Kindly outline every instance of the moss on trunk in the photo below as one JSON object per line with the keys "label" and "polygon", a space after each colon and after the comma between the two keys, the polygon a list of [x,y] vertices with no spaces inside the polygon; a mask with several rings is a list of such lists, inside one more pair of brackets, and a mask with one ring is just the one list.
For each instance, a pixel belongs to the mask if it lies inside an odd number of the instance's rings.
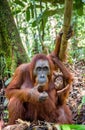
{"label": "moss on trunk", "polygon": [[[7,1],[8,0],[0,0],[0,44],[1,44],[0,46],[3,51],[4,51],[6,56],[8,57],[8,56],[13,58],[13,60],[16,64],[17,65],[27,61],[28,58],[25,50],[21,41],[20,36],[18,32],[17,28],[12,15],[11,12],[9,5]],[[11,67],[14,68],[16,67]]]}

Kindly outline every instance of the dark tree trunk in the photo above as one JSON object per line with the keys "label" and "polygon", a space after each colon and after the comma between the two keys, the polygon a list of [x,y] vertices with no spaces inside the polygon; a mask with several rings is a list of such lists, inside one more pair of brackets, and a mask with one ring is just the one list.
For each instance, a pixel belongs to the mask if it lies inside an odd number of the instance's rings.
{"label": "dark tree trunk", "polygon": [[19,63],[20,64],[27,61],[28,58],[25,50],[21,41],[18,31],[16,26],[12,15],[11,12],[10,8],[8,4],[7,0],[0,0],[0,48],[3,50],[6,57],[12,57],[12,61],[13,65],[12,68],[15,68],[14,62],[16,65],[17,67]]}

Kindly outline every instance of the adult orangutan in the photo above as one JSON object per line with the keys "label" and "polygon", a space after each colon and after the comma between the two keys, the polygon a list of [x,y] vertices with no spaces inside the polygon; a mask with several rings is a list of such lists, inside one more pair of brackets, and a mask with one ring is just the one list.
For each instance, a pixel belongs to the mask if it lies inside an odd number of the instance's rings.
{"label": "adult orangutan", "polygon": [[[7,88],[6,91],[6,95],[9,100],[8,108],[9,112],[9,124],[14,124],[17,119],[20,118],[23,120],[32,121],[40,120],[44,120],[49,122],[64,123],[72,123],[72,119],[71,112],[69,108],[66,104],[66,100],[68,96],[71,82],[72,82],[73,78],[69,71],[66,68],[62,62],[56,57],[58,53],[58,50],[57,45],[58,47],[61,41],[61,36],[60,33],[57,37],[56,47],[54,51],[49,55],[47,56],[43,54],[36,54],[30,63],[20,65],[16,70],[11,82],[10,83]],[[61,90],[57,90],[54,83],[53,78],[52,80],[53,70],[54,72],[56,68],[56,64],[59,67],[62,73],[67,85],[62,89]]]}

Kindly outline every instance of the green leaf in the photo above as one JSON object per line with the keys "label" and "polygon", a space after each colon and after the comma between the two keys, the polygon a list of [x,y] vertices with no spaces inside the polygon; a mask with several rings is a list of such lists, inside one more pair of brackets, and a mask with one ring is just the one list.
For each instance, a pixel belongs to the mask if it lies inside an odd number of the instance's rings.
{"label": "green leaf", "polygon": [[44,27],[45,29],[46,21],[47,23],[47,18],[43,19],[43,27],[42,24],[41,22],[40,26],[40,30],[42,31]]}
{"label": "green leaf", "polygon": [[79,16],[83,15],[83,7],[79,8],[77,11],[78,15],[81,15]]}
{"label": "green leaf", "polygon": [[32,26],[33,27],[37,26],[37,23],[36,22],[38,21],[34,20],[33,19]]}
{"label": "green leaf", "polygon": [[30,19],[30,12],[29,8],[27,8],[26,13],[26,20],[29,21]]}
{"label": "green leaf", "polygon": [[75,0],[75,6],[77,10],[78,15],[81,15],[79,16],[83,15],[83,2],[80,0]]}
{"label": "green leaf", "polygon": [[25,7],[24,3],[19,0],[16,0],[13,2],[23,7]]}
{"label": "green leaf", "polygon": [[13,15],[15,15],[19,13],[21,13],[21,9],[17,9],[13,11]]}
{"label": "green leaf", "polygon": [[23,1],[27,3],[27,0],[23,0]]}
{"label": "green leaf", "polygon": [[44,19],[45,19],[44,25],[45,24],[46,24],[47,21],[45,20],[47,20],[49,16],[54,16],[52,15],[56,14],[57,9],[56,11],[56,9],[52,10],[45,9],[47,10],[44,11],[40,14],[39,15],[36,21],[35,19],[32,24],[32,28],[33,27],[37,26],[37,22],[39,24],[43,18]]}
{"label": "green leaf", "polygon": [[83,96],[82,99],[82,104],[85,104],[85,96]]}
{"label": "green leaf", "polygon": [[32,7],[35,7],[31,4],[30,6],[32,18],[34,18],[34,8]]}
{"label": "green leaf", "polygon": [[61,125],[62,130],[71,130],[69,126],[70,125]]}
{"label": "green leaf", "polygon": [[9,78],[9,79],[5,81],[5,86],[9,86],[7,85],[11,82],[12,78]]}
{"label": "green leaf", "polygon": [[65,125],[61,125],[62,130],[85,130],[85,125],[79,125],[71,124],[73,125],[63,124]]}
{"label": "green leaf", "polygon": [[69,125],[71,129],[71,130],[75,129],[73,130],[85,130],[85,125],[78,125],[72,124],[74,125]]}
{"label": "green leaf", "polygon": [[43,12],[43,16],[42,14],[43,18],[46,17],[53,16],[55,13],[56,15],[57,9],[53,9],[51,10],[47,9]]}

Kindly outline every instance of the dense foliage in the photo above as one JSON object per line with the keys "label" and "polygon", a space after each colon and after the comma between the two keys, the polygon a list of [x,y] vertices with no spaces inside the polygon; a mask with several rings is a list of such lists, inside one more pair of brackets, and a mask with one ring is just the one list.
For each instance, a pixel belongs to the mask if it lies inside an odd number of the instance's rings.
{"label": "dense foliage", "polygon": [[[38,52],[44,51],[47,53],[48,53],[52,50],[54,45],[54,41],[56,34],[57,33],[59,32],[63,25],[64,4],[64,0],[60,1],[62,2],[57,1],[53,3],[52,1],[50,2],[43,2],[43,0],[38,1],[34,0],[22,0],[24,1],[19,0],[15,0],[13,1],[11,0],[9,1],[12,12],[15,18],[18,29],[20,32],[23,42],[26,44],[29,57],[30,57],[34,56],[32,55]],[[84,21],[85,17],[85,5],[83,0],[76,0],[72,3],[75,5],[73,5],[72,24],[75,32],[75,36],[73,38],[71,42],[72,43],[70,47],[70,53],[72,57],[72,61],[74,57],[76,59],[84,59],[85,47],[84,49],[85,43],[84,33],[85,31],[85,25]],[[71,50],[71,48],[75,48]]]}
{"label": "dense foliage", "polygon": [[[64,7],[64,0],[58,1],[60,0],[39,0],[41,1],[33,0],[8,0],[9,5],[17,26],[17,28],[19,32],[24,46],[27,54],[28,54],[29,60],[30,60],[33,55],[40,52],[48,53],[52,51],[54,47],[54,42],[57,32],[58,34],[60,30],[63,26]],[[78,60],[84,60],[85,54],[85,39],[84,35],[85,31],[85,21],[84,23],[85,15],[85,1],[83,0],[74,0],[73,3],[72,19],[71,22],[73,26],[74,30],[74,35],[73,37],[69,42],[68,50],[69,49],[68,61],[71,63]],[[6,69],[11,65],[11,59],[10,55],[9,58],[5,59],[4,56],[4,54],[0,53],[1,57],[0,63],[1,61],[1,65],[3,64],[8,67],[6,68],[5,66],[5,72],[3,73],[8,73],[6,72],[10,69]],[[17,44],[16,43],[15,48],[17,48]],[[2,63],[2,59],[3,57],[4,61]],[[4,49],[0,51],[2,52],[3,51],[4,53]]]}

